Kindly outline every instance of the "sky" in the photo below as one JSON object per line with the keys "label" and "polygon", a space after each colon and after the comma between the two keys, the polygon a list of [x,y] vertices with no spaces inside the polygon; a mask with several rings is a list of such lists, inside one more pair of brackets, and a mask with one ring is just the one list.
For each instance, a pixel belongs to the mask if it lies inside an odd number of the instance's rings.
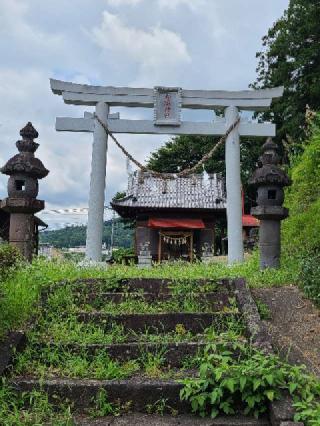
{"label": "sky", "polygon": [[[261,39],[270,27],[283,13],[288,4],[288,0],[46,0],[0,0],[0,167],[16,152],[15,142],[20,138],[19,130],[30,120],[39,132],[38,142],[40,146],[36,154],[50,171],[48,177],[41,181],[39,198],[46,200],[46,210],[88,207],[92,138],[90,133],[55,132],[55,117],[60,116],[81,117],[84,111],[92,111],[92,107],[81,107],[64,104],[60,96],[55,95],[50,91],[49,78],[88,84],[138,87],[177,86],[187,89],[244,90],[255,80],[257,61],[254,54],[261,49]],[[106,186],[106,206],[117,191],[125,190],[127,182],[126,160],[111,140],[109,141]],[[169,140],[170,136],[136,135],[119,135],[119,141],[141,162],[146,161],[152,152]],[[69,223],[86,222],[86,217],[82,215],[55,215],[46,213],[41,217],[53,228]],[[132,109],[121,109],[121,118],[146,118],[145,110]],[[0,199],[6,196],[7,176],[0,175]],[[192,119],[203,119],[204,114],[194,110]],[[190,113],[184,117],[191,119]]]}

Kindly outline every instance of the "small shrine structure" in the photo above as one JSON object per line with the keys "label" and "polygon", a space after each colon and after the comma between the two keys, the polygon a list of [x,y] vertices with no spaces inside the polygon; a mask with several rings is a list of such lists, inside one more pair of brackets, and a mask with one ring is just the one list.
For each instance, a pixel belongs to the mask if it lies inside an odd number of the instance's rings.
{"label": "small shrine structure", "polygon": [[111,205],[121,217],[136,220],[135,237],[135,251],[138,258],[148,253],[152,260],[159,261],[180,259],[191,261],[195,258],[208,260],[214,256],[215,226],[215,220],[226,215],[226,198],[223,179],[218,174],[203,174],[169,180],[164,180],[147,172],[135,171],[129,178],[126,196],[121,199],[114,200]]}

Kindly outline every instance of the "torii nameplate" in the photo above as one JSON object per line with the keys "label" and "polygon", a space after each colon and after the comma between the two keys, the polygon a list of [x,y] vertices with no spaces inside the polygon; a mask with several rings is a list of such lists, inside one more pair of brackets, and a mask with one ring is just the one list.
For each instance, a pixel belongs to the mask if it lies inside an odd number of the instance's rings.
{"label": "torii nameplate", "polygon": [[154,88],[154,124],[158,126],[162,125],[181,126],[181,121],[182,89],[177,87],[162,87],[158,86]]}

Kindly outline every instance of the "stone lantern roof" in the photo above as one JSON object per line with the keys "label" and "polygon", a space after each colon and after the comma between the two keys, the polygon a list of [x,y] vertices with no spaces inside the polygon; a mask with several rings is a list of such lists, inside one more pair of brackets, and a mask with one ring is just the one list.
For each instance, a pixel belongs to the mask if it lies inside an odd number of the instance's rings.
{"label": "stone lantern roof", "polygon": [[39,144],[32,140],[38,137],[38,133],[30,121],[26,125],[20,132],[21,137],[22,135],[22,140],[17,141],[16,145],[19,151],[19,153],[14,156],[0,169],[1,173],[11,176],[11,175],[22,174],[37,179],[41,179],[47,176],[49,172],[44,166],[42,162],[37,158],[35,158],[34,154],[37,149]]}
{"label": "stone lantern roof", "polygon": [[262,154],[259,159],[259,168],[255,170],[252,176],[249,180],[249,184],[254,186],[267,185],[276,185],[282,187],[286,186],[290,186],[291,182],[290,178],[287,175],[279,166],[280,158],[277,152],[278,145],[273,142],[271,138],[268,138],[266,142],[262,147]]}

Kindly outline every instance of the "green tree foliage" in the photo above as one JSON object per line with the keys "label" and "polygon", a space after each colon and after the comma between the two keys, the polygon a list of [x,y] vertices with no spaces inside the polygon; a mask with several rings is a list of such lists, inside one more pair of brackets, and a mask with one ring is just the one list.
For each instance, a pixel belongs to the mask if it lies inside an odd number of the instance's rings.
{"label": "green tree foliage", "polygon": [[300,143],[305,138],[305,112],[307,103],[313,110],[320,110],[320,0],[290,0],[289,6],[282,17],[270,28],[267,34],[263,39],[263,49],[256,55],[259,61],[257,68],[258,76],[252,88],[265,88],[283,85],[285,87],[284,96],[274,102],[270,113],[264,114],[264,118],[272,117],[277,125],[279,140],[288,138]]}
{"label": "green tree foliage", "polygon": [[283,233],[284,247],[292,254],[320,252],[320,124],[319,126],[320,119],[318,117],[319,122],[313,124],[310,137],[306,144],[302,154],[294,158],[290,174],[294,184],[286,190],[286,204],[290,211],[290,217],[283,223]]}
{"label": "green tree foliage", "polygon": [[[40,239],[41,243],[48,243],[58,248],[66,248],[86,245],[85,244],[86,240],[86,226],[71,226],[58,230],[46,231],[40,234]],[[114,229],[114,246],[126,248],[130,248],[132,245],[132,230],[126,228],[121,219],[116,219]],[[103,242],[109,247],[111,240],[111,231],[112,221],[110,220],[104,223],[103,238]]]}

